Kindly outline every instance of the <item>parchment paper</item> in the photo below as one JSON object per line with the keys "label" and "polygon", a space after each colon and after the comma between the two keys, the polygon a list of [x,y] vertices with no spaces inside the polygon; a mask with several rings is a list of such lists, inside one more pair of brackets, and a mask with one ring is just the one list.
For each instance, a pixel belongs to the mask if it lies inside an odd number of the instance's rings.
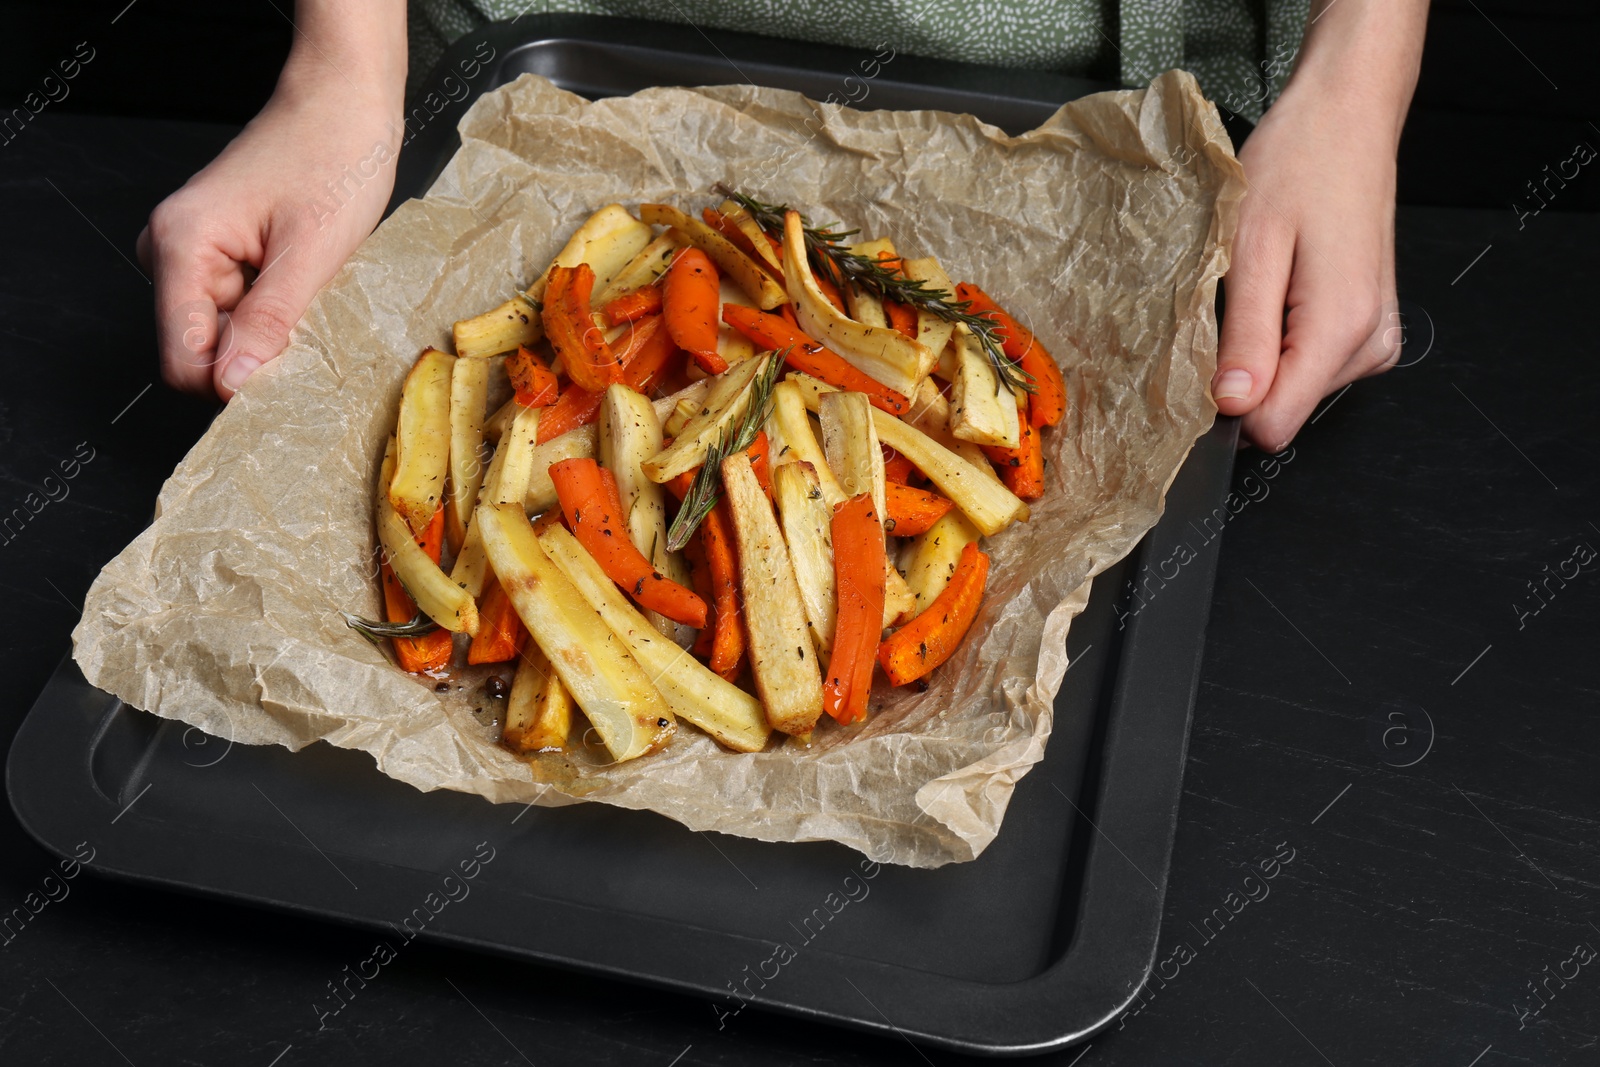
{"label": "parchment paper", "polygon": [[[793,93],[750,87],[658,89],[590,104],[531,74],[480,99],[462,122],[463,147],[426,197],[400,207],[313,302],[282,357],[253,376],[163,486],[156,521],[101,572],[74,637],[76,659],[90,681],[133,705],[240,743],[301,747],[319,739],[370,753],[383,772],[422,789],[460,789],[498,801],[555,805],[586,800],[657,811],[692,827],[776,841],[839,840],[879,861],[926,867],[975,858],[997,834],[1014,785],[1042,756],[1064,672],[1067,625],[1086,603],[1090,579],[1126,554],[1160,515],[1165,489],[1216,411],[1207,393],[1215,362],[1214,284],[1225,271],[1243,178],[1216,115],[1188,74],[1169,71],[1145,90],[1101,94],[1066,105],[1042,127],[1015,139],[966,115],[825,108]],[[608,203],[671,202],[697,213],[717,180],[893,241],[904,255],[937,255],[953,278],[975,280],[1033,329],[1063,365],[1072,409],[1064,425],[1046,433],[1046,494],[1029,521],[987,541],[993,564],[986,604],[961,652],[932,675],[926,693],[908,687],[879,699],[864,726],[821,728],[811,749],[777,742],[758,755],[728,753],[685,723],[667,751],[609,768],[593,750],[523,761],[498,747],[473,710],[487,703],[471,681],[444,694],[401,671],[341,621],[340,610],[380,615],[372,509],[376,473],[405,374],[424,345],[448,346],[450,323],[495,306],[539,273],[587,214]]]}

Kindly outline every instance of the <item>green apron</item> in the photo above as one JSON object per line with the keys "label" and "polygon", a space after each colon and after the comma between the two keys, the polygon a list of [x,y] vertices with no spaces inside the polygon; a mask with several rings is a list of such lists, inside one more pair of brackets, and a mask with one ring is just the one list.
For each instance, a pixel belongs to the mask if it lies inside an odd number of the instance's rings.
{"label": "green apron", "polygon": [[415,0],[410,9],[411,72],[413,85],[432,67],[446,43],[489,21],[553,12],[597,14],[667,21],[773,36],[977,63],[1110,78],[1141,86],[1161,72],[1178,66],[1192,72],[1210,99],[1254,120],[1283,89],[1304,33],[1310,0],[1054,0],[1045,3],[1020,0],[831,0],[801,4],[751,0],[716,3],[701,0]]}

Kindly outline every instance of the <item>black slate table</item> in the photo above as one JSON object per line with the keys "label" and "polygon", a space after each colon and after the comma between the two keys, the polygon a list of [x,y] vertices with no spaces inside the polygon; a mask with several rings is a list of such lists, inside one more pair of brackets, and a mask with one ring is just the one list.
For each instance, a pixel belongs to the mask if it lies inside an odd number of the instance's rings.
{"label": "black slate table", "polygon": [[[1040,1062],[1062,1065],[1410,1064],[1452,1067],[1600,1063],[1600,820],[1597,607],[1600,603],[1600,370],[1594,326],[1600,217],[1546,213],[1518,228],[1513,212],[1402,208],[1398,220],[1399,274],[1410,344],[1405,367],[1328,400],[1284,456],[1241,455],[1235,485],[1246,502],[1227,523],[1155,977],[1128,1015],[1089,1043]],[[696,1000],[417,944],[320,1033],[312,1003],[369,945],[368,933],[79,876],[46,881],[59,867],[0,810],[0,920],[34,892],[50,899],[28,923],[0,929],[0,1064],[376,1064],[415,1063],[648,1065],[949,1064],[950,1055],[750,1012],[720,1028],[711,1006]],[[6,381],[0,392],[0,650],[13,676],[0,697],[0,743],[7,743],[62,653],[92,577],[146,522],[159,485],[211,417],[208,405],[168,393],[155,373],[149,284],[133,260],[133,239],[150,208],[232,135],[226,127],[43,114],[1,152],[0,325]]]}

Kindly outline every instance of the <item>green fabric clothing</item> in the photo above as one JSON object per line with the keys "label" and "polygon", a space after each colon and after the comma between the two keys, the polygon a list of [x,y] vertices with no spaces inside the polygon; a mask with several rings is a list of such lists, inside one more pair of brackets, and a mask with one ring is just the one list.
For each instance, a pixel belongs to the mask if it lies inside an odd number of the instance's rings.
{"label": "green fabric clothing", "polygon": [[1161,72],[1178,66],[1193,73],[1209,98],[1254,120],[1283,88],[1305,29],[1310,0],[899,0],[817,0],[811,3],[781,3],[765,0],[418,0],[410,8],[412,83],[417,84],[441,54],[444,44],[489,21],[554,12],[608,15],[666,21],[812,41],[992,65],[1046,70],[1079,75],[1117,71],[1125,85],[1144,85]]}

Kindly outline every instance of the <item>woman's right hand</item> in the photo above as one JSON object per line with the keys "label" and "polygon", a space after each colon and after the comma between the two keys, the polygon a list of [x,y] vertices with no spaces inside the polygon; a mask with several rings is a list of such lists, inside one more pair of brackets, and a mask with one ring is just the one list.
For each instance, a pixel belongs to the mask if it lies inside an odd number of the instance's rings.
{"label": "woman's right hand", "polygon": [[154,280],[158,341],[163,379],[178,390],[228,399],[258,367],[277,357],[312,297],[338,270],[379,221],[393,187],[395,162],[404,133],[401,120],[405,62],[403,26],[398,55],[373,55],[374,63],[363,67],[358,56],[339,64],[357,77],[353,81],[312,45],[311,55],[292,54],[270,102],[214,160],[156,208],[138,241],[138,253]]}

